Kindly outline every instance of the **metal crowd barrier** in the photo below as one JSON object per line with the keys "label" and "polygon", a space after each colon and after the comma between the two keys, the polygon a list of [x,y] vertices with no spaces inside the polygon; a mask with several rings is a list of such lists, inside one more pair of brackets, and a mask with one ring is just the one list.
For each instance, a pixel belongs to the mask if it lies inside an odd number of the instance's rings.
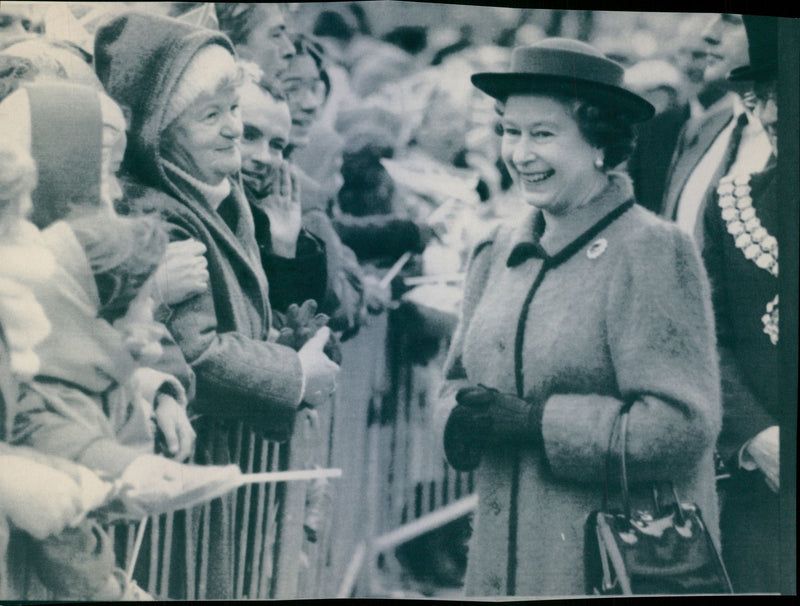
{"label": "metal crowd barrier", "polygon": [[[405,353],[415,345],[404,337],[403,319],[376,316],[352,339],[342,344],[344,364],[338,389],[329,407],[300,413],[291,442],[283,445],[265,440],[240,424],[230,445],[232,455],[246,473],[321,468],[341,468],[342,476],[325,482],[305,481],[245,485],[234,494],[235,536],[234,599],[324,598],[373,595],[378,588],[377,555],[473,511],[475,504],[471,475],[453,472],[446,464],[430,429],[431,397],[435,392],[447,341],[440,342],[438,353],[425,365],[410,363]],[[150,518],[146,537],[135,562],[134,577],[146,591],[160,598],[206,599],[210,545],[208,522],[210,505]],[[136,541],[137,524],[115,529],[120,565],[131,565]]]}

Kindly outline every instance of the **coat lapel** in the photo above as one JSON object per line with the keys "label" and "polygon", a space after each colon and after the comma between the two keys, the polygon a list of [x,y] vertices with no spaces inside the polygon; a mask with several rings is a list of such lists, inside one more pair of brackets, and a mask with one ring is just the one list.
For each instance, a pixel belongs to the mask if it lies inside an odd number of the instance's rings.
{"label": "coat lapel", "polygon": [[697,129],[694,134],[687,141],[685,125],[679,140],[679,144],[674,155],[669,172],[668,181],[662,213],[662,216],[671,220],[674,216],[680,195],[692,172],[711,146],[719,134],[728,124],[734,115],[731,105],[726,105],[719,110],[711,113]]}
{"label": "coat lapel", "polygon": [[[261,298],[261,305],[264,317],[271,322],[268,300],[268,287],[265,275],[261,269],[259,251],[255,242],[253,218],[247,202],[237,183],[232,183],[230,196],[233,196],[238,216],[238,221],[235,234],[221,216],[202,201],[202,196],[192,188],[190,184],[170,175],[169,180],[173,190],[178,194],[182,203],[202,221],[217,244],[226,250],[231,257],[237,259],[251,274],[259,287]],[[191,194],[184,192],[185,187]]]}

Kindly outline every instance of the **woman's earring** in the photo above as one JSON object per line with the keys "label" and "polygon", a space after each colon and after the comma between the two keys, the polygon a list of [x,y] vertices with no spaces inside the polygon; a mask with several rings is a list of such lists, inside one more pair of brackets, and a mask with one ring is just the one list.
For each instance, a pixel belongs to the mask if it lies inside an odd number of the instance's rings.
{"label": "woman's earring", "polygon": [[602,170],[604,166],[604,161],[602,157],[597,157],[594,162],[594,165],[597,170]]}

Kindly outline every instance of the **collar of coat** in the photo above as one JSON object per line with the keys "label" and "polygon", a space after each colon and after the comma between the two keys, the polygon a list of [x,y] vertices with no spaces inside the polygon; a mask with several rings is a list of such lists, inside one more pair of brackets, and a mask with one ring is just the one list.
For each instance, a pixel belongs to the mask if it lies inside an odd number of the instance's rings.
{"label": "collar of coat", "polygon": [[506,266],[513,267],[532,257],[549,258],[556,257],[572,244],[586,236],[588,232],[593,232],[600,223],[604,223],[610,216],[612,221],[617,215],[616,211],[623,212],[622,206],[633,200],[633,187],[630,178],[623,173],[611,172],[609,176],[609,182],[605,189],[589,203],[574,210],[548,229],[544,229],[544,217],[540,209],[533,209],[526,214],[521,222],[511,233],[510,252]]}
{"label": "collar of coat", "polygon": [[231,192],[231,184],[230,180],[226,178],[216,185],[211,185],[203,182],[195,178],[175,164],[163,158],[162,159],[163,165],[171,171],[183,179],[196,190],[202,196],[212,209],[217,210],[222,202]]}

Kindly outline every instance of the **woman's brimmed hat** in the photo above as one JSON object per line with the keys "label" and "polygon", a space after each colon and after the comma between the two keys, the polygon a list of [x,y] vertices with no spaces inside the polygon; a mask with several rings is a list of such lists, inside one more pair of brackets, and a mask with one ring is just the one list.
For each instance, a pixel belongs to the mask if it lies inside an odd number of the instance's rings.
{"label": "woman's brimmed hat", "polygon": [[474,74],[470,79],[476,87],[493,97],[502,101],[512,94],[560,92],[586,99],[627,115],[635,122],[646,121],[654,115],[655,109],[648,101],[624,87],[624,68],[604,55],[591,45],[575,40],[563,38],[549,38],[530,46],[515,48],[512,54],[509,72],[488,72]]}

